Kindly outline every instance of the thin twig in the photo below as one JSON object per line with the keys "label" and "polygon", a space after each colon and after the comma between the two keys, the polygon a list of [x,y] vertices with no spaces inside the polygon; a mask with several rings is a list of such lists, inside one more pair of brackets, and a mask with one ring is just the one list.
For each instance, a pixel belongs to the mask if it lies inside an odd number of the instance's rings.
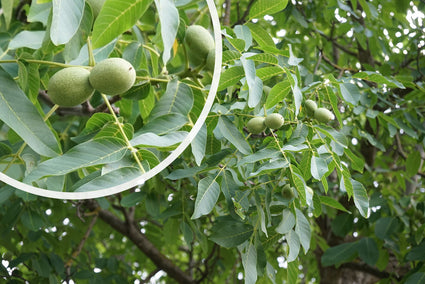
{"label": "thin twig", "polygon": [[65,266],[66,268],[71,267],[73,262],[78,256],[81,252],[84,246],[84,245],[88,238],[97,220],[98,216],[99,215],[95,214],[92,219],[84,235],[76,249],[72,254],[70,259],[65,263]]}

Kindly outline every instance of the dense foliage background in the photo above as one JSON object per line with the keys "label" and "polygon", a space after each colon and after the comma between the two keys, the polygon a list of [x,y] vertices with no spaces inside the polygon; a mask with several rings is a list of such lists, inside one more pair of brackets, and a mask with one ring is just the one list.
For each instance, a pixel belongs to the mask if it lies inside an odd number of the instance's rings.
{"label": "dense foliage background", "polygon": [[[216,1],[223,34],[223,60],[219,91],[204,127],[188,149],[165,170],[137,188],[95,200],[65,201],[34,196],[0,183],[0,278],[8,283],[174,283],[421,283],[425,283],[425,190],[423,182],[425,152],[425,50],[424,1],[359,0],[303,1],[273,0]],[[98,1],[1,0],[0,26],[0,169],[11,177],[49,190],[90,191],[121,183],[151,169],[167,156],[185,137],[199,116],[208,94],[212,73],[208,66],[194,65],[184,44],[185,31],[189,25],[198,24],[212,31],[208,7],[204,1],[177,0],[114,0]],[[55,109],[46,92],[48,79],[61,68],[77,65],[87,68],[108,57],[122,57],[131,62],[137,71],[136,84],[130,91],[104,100],[99,92],[81,106]],[[282,127],[253,135],[247,131],[246,124],[253,117],[279,113],[286,119]],[[335,119],[324,125],[306,113],[304,103],[308,98],[333,112]]]}

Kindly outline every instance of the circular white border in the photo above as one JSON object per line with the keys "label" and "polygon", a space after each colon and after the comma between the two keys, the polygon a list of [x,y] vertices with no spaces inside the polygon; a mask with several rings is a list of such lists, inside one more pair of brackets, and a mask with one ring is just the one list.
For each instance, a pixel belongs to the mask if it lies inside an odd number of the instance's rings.
{"label": "circular white border", "polygon": [[54,191],[40,188],[29,185],[16,180],[0,172],[0,180],[16,188],[29,193],[44,197],[71,200],[77,200],[97,198],[112,195],[130,189],[130,188],[143,185],[145,181],[159,173],[175,160],[185,150],[195,137],[201,128],[205,121],[213,104],[218,87],[220,77],[222,60],[222,48],[221,29],[217,11],[215,4],[212,0],[206,0],[212,21],[215,41],[215,63],[212,81],[209,93],[203,109],[199,117],[191,130],[186,137],[174,151],[156,166],[149,171],[143,174],[139,177],[119,185],[99,190],[84,192],[66,192]]}

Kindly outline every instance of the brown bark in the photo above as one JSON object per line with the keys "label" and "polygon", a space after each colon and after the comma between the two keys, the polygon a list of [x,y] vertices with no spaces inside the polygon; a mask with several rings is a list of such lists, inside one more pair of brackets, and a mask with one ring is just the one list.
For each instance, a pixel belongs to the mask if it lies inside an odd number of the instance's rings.
{"label": "brown bark", "polygon": [[85,201],[88,210],[97,211],[100,219],[101,219],[117,231],[129,238],[157,267],[167,273],[167,275],[174,279],[179,283],[183,283],[187,284],[196,283],[194,279],[185,273],[168,258],[160,252],[160,250],[154,246],[144,234],[139,231],[130,214],[124,214],[126,218],[124,221],[119,218],[107,210],[99,209],[98,205],[94,200]]}

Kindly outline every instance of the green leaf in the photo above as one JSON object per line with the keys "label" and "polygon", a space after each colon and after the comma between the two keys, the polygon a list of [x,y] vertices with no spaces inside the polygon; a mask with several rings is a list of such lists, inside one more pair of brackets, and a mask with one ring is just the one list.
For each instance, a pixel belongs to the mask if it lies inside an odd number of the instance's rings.
{"label": "green leaf", "polygon": [[1,0],[1,4],[3,15],[5,19],[6,25],[6,30],[8,30],[12,17],[13,12],[14,0]]}
{"label": "green leaf", "polygon": [[369,143],[373,145],[375,147],[381,150],[381,151],[385,151],[385,148],[383,144],[377,139],[369,133],[363,130],[360,130],[359,128],[358,134],[359,132],[359,136],[360,136],[367,139]]}
{"label": "green leaf", "polygon": [[192,153],[195,159],[196,165],[200,166],[205,155],[207,140],[207,128],[205,124],[203,124],[199,131],[191,143],[191,147]]}
{"label": "green leaf", "polygon": [[287,257],[287,262],[291,262],[297,259],[300,249],[300,240],[298,235],[294,230],[290,230],[288,234],[285,235],[286,240],[289,247],[289,253]]}
{"label": "green leaf", "polygon": [[304,215],[298,208],[295,208],[296,218],[296,222],[295,231],[299,237],[300,241],[305,253],[309,250],[310,246],[311,234],[310,224],[307,219]]}
{"label": "green leaf", "polygon": [[165,92],[152,110],[149,119],[154,119],[161,116],[174,113],[181,114],[187,116],[192,108],[194,100],[193,94],[191,88],[185,84],[177,80],[173,80],[168,83]]}
{"label": "green leaf", "polygon": [[344,166],[342,166],[342,170],[341,172],[342,174],[340,178],[340,184],[341,190],[347,192],[348,197],[351,198],[352,195],[353,197],[353,187],[352,182],[351,175],[348,169]]}
{"label": "green leaf", "polygon": [[161,27],[161,35],[164,47],[164,49],[162,57],[164,65],[168,62],[171,57],[171,50],[173,46],[176,37],[179,24],[179,14],[177,9],[175,5],[175,1],[171,0],[161,0],[159,1],[155,1],[159,15],[159,19]]}
{"label": "green leaf", "polygon": [[250,46],[251,48],[252,42],[252,35],[250,29],[246,26],[241,25],[237,25],[234,27],[234,31],[237,37],[237,38],[242,39],[245,43],[245,45],[244,50],[248,50]]}
{"label": "green leaf", "polygon": [[189,178],[194,176],[199,172],[203,170],[207,166],[203,165],[202,166],[186,168],[184,169],[178,169],[174,170],[169,174],[165,177],[168,179],[175,180],[186,178]]}
{"label": "green leaf", "polygon": [[352,242],[348,243],[343,243],[343,244],[332,247],[326,250],[322,256],[321,261],[323,266],[327,266],[338,265],[342,263],[347,262],[354,258],[357,254],[358,246],[358,242]]}
{"label": "green leaf", "polygon": [[318,194],[314,193],[313,198],[313,205],[314,209],[313,212],[314,217],[319,217],[322,213],[322,204],[320,200],[320,196]]}
{"label": "green leaf", "polygon": [[198,186],[198,193],[195,202],[195,207],[194,212],[191,218],[196,219],[211,212],[213,209],[218,199],[220,192],[220,188],[218,183],[217,183],[215,178],[211,176],[208,176],[199,181]]}
{"label": "green leaf", "polygon": [[293,53],[292,49],[292,45],[290,44],[288,44],[289,50],[289,55],[290,55],[288,60],[288,64],[292,66],[298,66],[303,60],[303,58],[299,58],[295,57],[295,55]]}
{"label": "green leaf", "polygon": [[297,260],[295,260],[293,261],[288,263],[287,270],[287,279],[286,277],[287,282],[285,283],[297,283],[297,279],[299,278],[299,264]]}
{"label": "green leaf", "polygon": [[277,226],[275,230],[277,232],[281,234],[286,234],[290,232],[292,230],[296,223],[296,220],[294,214],[288,209],[284,209],[282,213],[282,219],[278,226]]}
{"label": "green leaf", "polygon": [[352,213],[343,206],[343,205],[333,198],[332,197],[324,196],[319,196],[320,198],[321,203],[324,205],[337,209],[351,214]]}
{"label": "green leaf", "polygon": [[344,151],[346,155],[346,157],[350,160],[350,164],[352,169],[357,171],[361,173],[363,173],[363,171],[365,163],[364,159],[361,157],[356,156],[349,148],[346,148]]}
{"label": "green leaf", "polygon": [[288,4],[288,0],[257,0],[252,6],[250,11],[249,12],[249,20],[251,20],[255,18],[259,18],[265,15],[271,15],[275,13],[279,12],[284,9],[287,5]]}
{"label": "green leaf", "polygon": [[233,50],[225,50],[227,51],[223,51],[222,58],[222,63],[225,64],[229,64],[240,58],[241,56],[240,52]]}
{"label": "green leaf", "polygon": [[245,156],[238,162],[238,166],[242,166],[240,165],[255,163],[262,160],[267,159],[275,159],[282,156],[280,151],[276,149],[264,148],[253,154]]}
{"label": "green leaf", "polygon": [[51,2],[47,3],[40,3],[40,1],[32,1],[30,9],[28,14],[27,17],[28,22],[40,22],[45,26],[47,26],[49,15],[51,10],[52,4]]}
{"label": "green leaf", "polygon": [[146,195],[145,192],[141,191],[137,192],[133,192],[123,197],[120,202],[121,206],[126,207],[131,207],[135,206],[141,202],[142,202]]}
{"label": "green leaf", "polygon": [[357,86],[351,83],[342,83],[338,85],[340,92],[344,100],[349,103],[355,106],[357,105],[360,99],[360,95],[361,97],[359,90]]}
{"label": "green leaf", "polygon": [[307,201],[306,198],[306,185],[304,179],[298,174],[291,171],[291,176],[293,180],[295,187],[299,195],[300,200],[302,205],[305,206]]}
{"label": "green leaf", "polygon": [[56,157],[46,161],[37,166],[24,180],[26,182],[34,181],[46,176],[58,176],[67,174],[81,168],[115,162],[121,159],[127,151],[127,146],[121,139],[113,138],[101,138],[103,139],[90,140],[84,143],[78,145],[72,148],[62,156]]}
{"label": "green leaf", "polygon": [[41,46],[45,35],[45,31],[21,31],[11,40],[9,44],[8,49],[12,50],[17,49],[22,47],[26,47],[32,49],[39,49]]}
{"label": "green leaf", "polygon": [[303,97],[301,90],[298,85],[298,80],[296,75],[291,72],[288,68],[285,68],[285,71],[287,75],[287,77],[291,85],[291,87],[293,94],[295,111],[295,115],[297,116],[300,110],[301,104]]}
{"label": "green leaf", "polygon": [[335,218],[332,220],[331,225],[332,232],[337,236],[341,237],[345,237],[347,235],[352,231],[355,224],[354,221],[354,217],[352,213],[351,215],[351,212],[341,214],[337,214]]}
{"label": "green leaf", "polygon": [[173,132],[177,131],[183,127],[188,121],[188,117],[181,114],[176,113],[173,113],[161,116],[160,116],[148,121],[139,131],[135,133],[135,136],[142,135],[140,134],[152,132],[158,135],[162,135]]}
{"label": "green leaf", "polygon": [[421,165],[421,154],[417,151],[412,151],[409,155],[406,160],[406,172],[409,178],[417,174]]}
{"label": "green leaf", "polygon": [[248,100],[248,106],[252,108],[256,107],[259,103],[260,103],[263,92],[263,85],[262,80],[258,77],[256,75],[255,63],[251,60],[247,60],[244,55],[240,59],[240,60],[243,66],[245,74],[245,78],[248,86],[249,91]]}
{"label": "green leaf", "polygon": [[275,106],[279,103],[283,101],[290,92],[291,90],[291,85],[288,79],[283,81],[278,83],[273,86],[268,95],[266,99],[265,108],[269,109]]}
{"label": "green leaf", "polygon": [[218,91],[224,90],[225,89],[236,84],[245,76],[244,69],[242,66],[235,66],[227,69],[221,74],[220,81],[218,89]]}
{"label": "green leaf", "polygon": [[245,284],[255,284],[257,281],[257,251],[255,245],[250,242],[247,242],[244,253],[243,251],[242,254],[242,263],[244,268],[245,276]]}
{"label": "green leaf", "polygon": [[50,37],[54,45],[59,45],[64,44],[70,41],[78,29],[83,16],[85,1],[83,0],[65,1],[67,0],[53,0],[53,12],[52,21],[50,29]]}
{"label": "green leaf", "polygon": [[61,153],[58,142],[55,136],[46,124],[35,107],[13,80],[3,69],[0,69],[0,119],[12,129],[36,152],[41,155],[48,157],[53,157]]}
{"label": "green leaf", "polygon": [[168,147],[181,143],[186,137],[188,133],[183,131],[176,131],[160,136],[154,133],[149,132],[140,134],[129,141],[132,146],[141,146],[157,148]]}
{"label": "green leaf", "polygon": [[400,223],[398,219],[393,217],[385,217],[378,219],[375,224],[375,236],[382,240],[391,240],[393,235],[396,233],[400,226]]}
{"label": "green leaf", "polygon": [[346,136],[343,133],[336,130],[328,126],[322,125],[317,125],[316,124],[315,129],[319,131],[329,138],[337,143],[343,148],[347,148],[348,146],[348,140]]}
{"label": "green leaf", "polygon": [[359,182],[352,179],[351,178],[351,183],[353,187],[353,197],[356,208],[358,209],[360,213],[363,217],[368,218],[370,213],[369,206],[369,199],[367,195],[367,192],[363,185]]}
{"label": "green leaf", "polygon": [[79,192],[85,192],[99,190],[118,185],[122,184],[128,181],[136,178],[141,176],[142,172],[139,168],[131,167],[125,167],[112,171],[100,176],[95,178],[90,181],[79,187],[74,191]]}
{"label": "green leaf", "polygon": [[103,113],[95,113],[94,115],[90,117],[88,121],[87,121],[84,129],[80,133],[78,136],[71,138],[74,142],[79,143],[86,141],[92,138],[107,124],[111,122],[114,122],[114,118],[111,114]]}
{"label": "green leaf", "polygon": [[212,226],[211,231],[210,239],[221,246],[228,248],[235,247],[241,244],[250,238],[254,231],[252,226],[250,225],[235,221],[229,221],[221,222],[220,219]]}
{"label": "green leaf", "polygon": [[253,55],[252,55],[246,58],[247,59],[262,63],[265,63],[273,65],[277,65],[279,64],[278,60],[276,56],[269,53],[261,53]]}
{"label": "green leaf", "polygon": [[261,174],[267,174],[276,170],[280,170],[288,167],[289,165],[288,161],[284,159],[280,159],[278,160],[274,160],[267,163],[262,164],[256,171],[250,173],[248,177],[248,178],[252,178]]}
{"label": "green leaf", "polygon": [[244,40],[243,39],[227,37],[227,40],[234,49],[235,49],[240,53],[244,51],[245,49],[246,44]]}
{"label": "green leaf", "polygon": [[404,283],[407,284],[424,284],[425,282],[425,272],[416,272],[408,277]]}
{"label": "green leaf", "polygon": [[265,47],[275,47],[275,44],[272,38],[268,32],[259,25],[251,22],[248,22],[246,25],[248,26],[254,39],[260,46]]}
{"label": "green leaf", "polygon": [[282,74],[285,73],[284,69],[281,68],[283,67],[274,66],[270,66],[272,67],[265,67],[257,69],[256,72],[257,76],[263,81],[265,81],[271,78]]}
{"label": "green leaf", "polygon": [[379,258],[379,250],[377,245],[374,239],[370,238],[362,238],[358,243],[358,253],[360,258],[367,264],[372,267],[376,264]]}
{"label": "green leaf", "polygon": [[12,152],[12,148],[7,145],[3,143],[0,143],[0,158],[4,156],[10,155]]}
{"label": "green leaf", "polygon": [[425,253],[424,255],[425,247],[425,241],[421,241],[423,242],[419,245],[414,247],[407,253],[406,258],[407,260],[412,261],[425,261]]}
{"label": "green leaf", "polygon": [[363,79],[368,81],[387,85],[388,87],[405,89],[404,85],[393,78],[387,77],[384,76],[378,73],[370,71],[362,71],[364,72],[359,72],[353,75],[353,78],[358,78]]}
{"label": "green leaf", "polygon": [[325,87],[326,95],[332,107],[333,111],[333,112],[337,119],[339,123],[339,125],[343,125],[342,118],[338,105],[339,101],[331,86],[327,86]]}
{"label": "green leaf", "polygon": [[123,0],[117,1],[107,0],[104,4],[94,24],[92,36],[92,40],[93,48],[98,48],[105,45],[115,39],[121,34],[132,27],[135,24],[148,8],[152,2],[152,0]]}
{"label": "green leaf", "polygon": [[74,59],[79,55],[81,47],[87,42],[87,35],[89,35],[91,31],[93,20],[93,16],[92,11],[89,5],[85,5],[81,22],[77,31],[71,39],[66,43],[65,48],[63,52],[63,55],[66,63]]}
{"label": "green leaf", "polygon": [[213,132],[219,131],[224,138],[226,139],[239,150],[242,154],[246,154],[247,155],[252,153],[251,147],[250,146],[243,136],[239,131],[235,125],[226,117],[220,116],[216,127]]}
{"label": "green leaf", "polygon": [[320,180],[328,171],[328,166],[326,160],[322,158],[318,157],[317,157],[313,155],[311,159],[311,174],[315,179]]}
{"label": "green leaf", "polygon": [[44,222],[42,218],[38,213],[27,208],[28,209],[24,210],[21,216],[21,220],[24,226],[28,229],[32,231],[36,231],[39,230],[43,225],[44,227]]}

